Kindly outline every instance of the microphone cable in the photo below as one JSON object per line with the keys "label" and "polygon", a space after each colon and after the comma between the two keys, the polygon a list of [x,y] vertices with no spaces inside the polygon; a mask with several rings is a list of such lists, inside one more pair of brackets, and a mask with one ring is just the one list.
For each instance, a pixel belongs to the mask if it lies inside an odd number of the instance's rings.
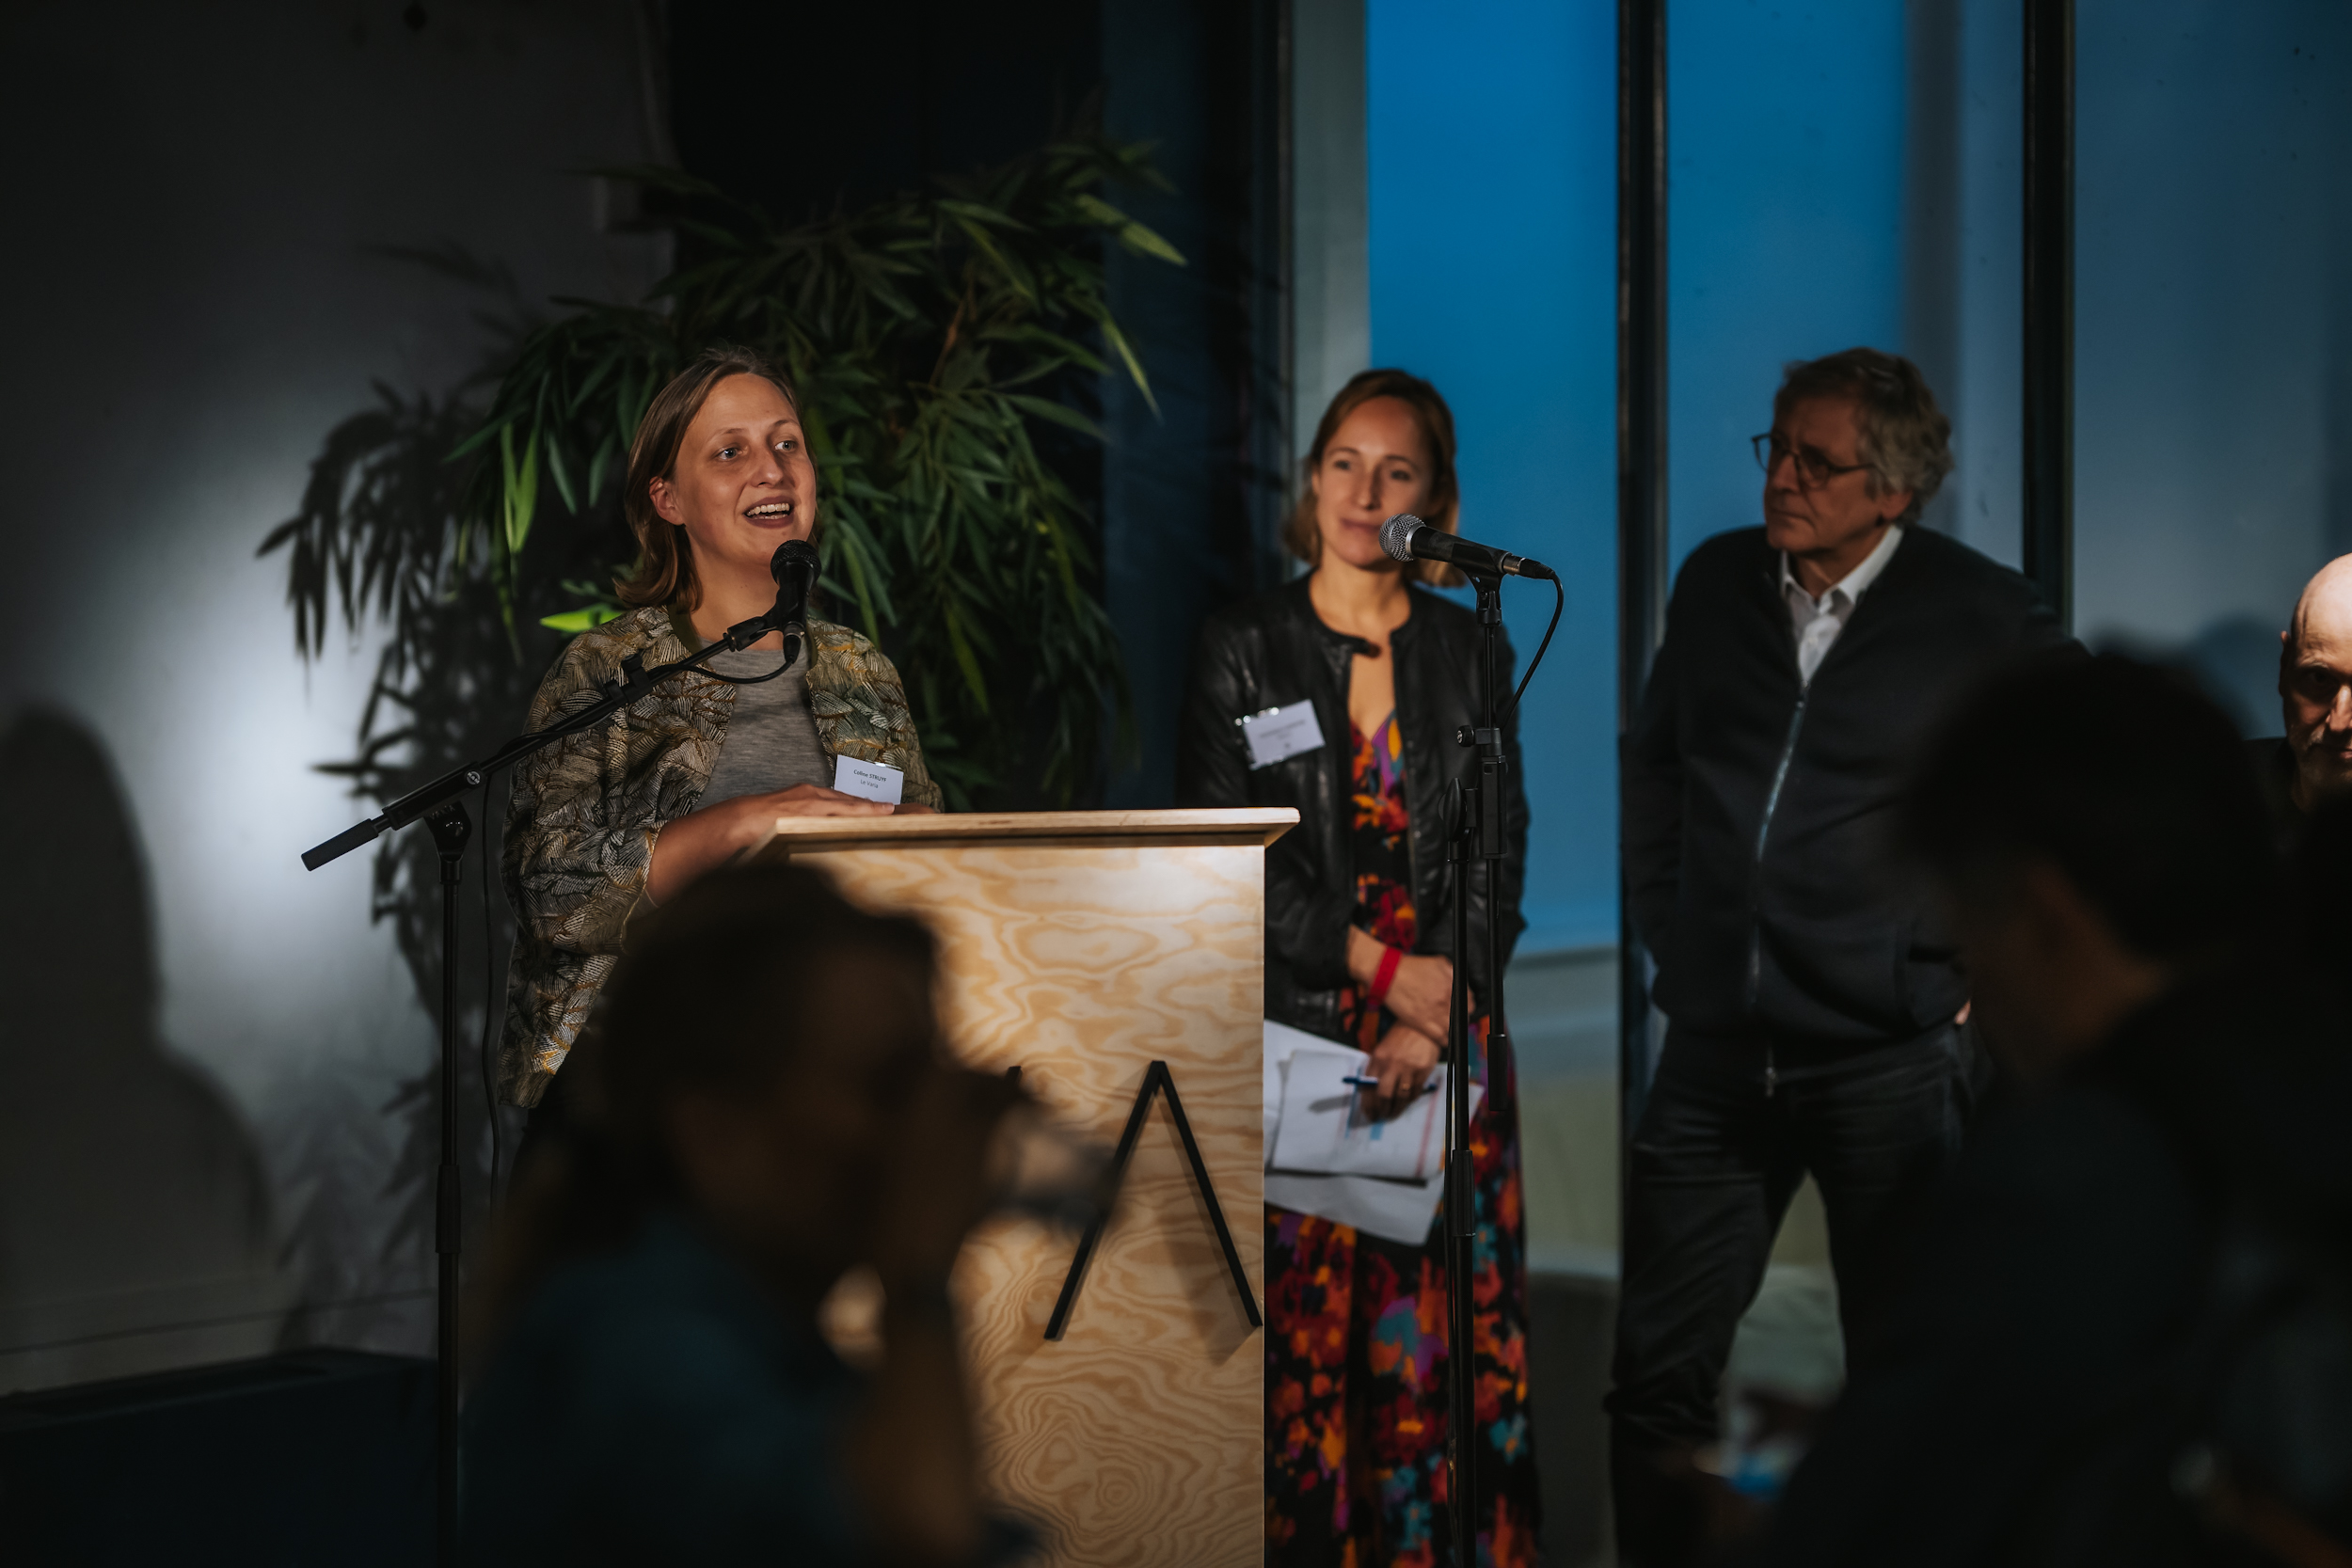
{"label": "microphone cable", "polygon": [[1565,592],[1558,576],[1551,578],[1555,593],[1555,607],[1537,650],[1512,696],[1509,704],[1498,718],[1498,724],[1513,716],[1543,658],[1562,616],[1565,606]]}
{"label": "microphone cable", "polygon": [[[771,560],[771,570],[778,589],[778,596],[767,618],[770,626],[783,635],[781,649],[787,655],[778,668],[764,674],[746,676],[728,675],[706,664],[702,673],[732,686],[758,685],[786,673],[798,662],[807,641],[806,621],[811,598],[815,597],[823,565],[813,546],[804,540],[788,539],[779,546]],[[791,613],[779,626],[774,618],[784,612],[791,592],[785,578],[795,564],[806,574]]]}
{"label": "microphone cable", "polygon": [[788,672],[799,660],[802,649],[798,644],[801,640],[796,634],[793,640],[796,645],[792,647],[790,656],[776,669],[764,674],[746,676],[729,675],[706,665],[701,673],[725,683],[736,686],[759,684],[774,679]]}

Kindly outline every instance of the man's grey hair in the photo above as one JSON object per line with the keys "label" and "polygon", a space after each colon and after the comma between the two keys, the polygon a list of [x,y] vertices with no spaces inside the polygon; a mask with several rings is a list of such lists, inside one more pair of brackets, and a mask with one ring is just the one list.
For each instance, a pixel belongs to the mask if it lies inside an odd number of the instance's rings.
{"label": "man's grey hair", "polygon": [[1855,404],[1860,434],[1859,456],[1870,470],[1868,481],[1872,495],[1909,489],[1914,499],[1897,521],[1907,524],[1915,520],[1954,466],[1949,447],[1950,424],[1916,365],[1908,358],[1866,347],[1857,347],[1812,360],[1788,362],[1773,403],[1775,422],[1793,404],[1821,398],[1848,399]]}

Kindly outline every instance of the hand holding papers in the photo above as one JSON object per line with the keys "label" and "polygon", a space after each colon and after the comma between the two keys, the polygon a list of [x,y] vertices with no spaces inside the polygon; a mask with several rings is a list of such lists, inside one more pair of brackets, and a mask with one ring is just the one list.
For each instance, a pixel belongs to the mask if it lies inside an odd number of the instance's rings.
{"label": "hand holding papers", "polygon": [[[1444,1068],[1433,1074],[1434,1089],[1418,1097],[1395,1118],[1375,1122],[1364,1114],[1365,1094],[1344,1079],[1364,1074],[1366,1054],[1276,1022],[1264,1024],[1264,1132],[1268,1161],[1266,1202],[1329,1219],[1390,1240],[1414,1245],[1427,1240],[1441,1195],[1444,1139]],[[1474,1084],[1470,1091],[1473,1115],[1484,1091]]]}
{"label": "hand holding papers", "polygon": [[1427,1088],[1392,1119],[1374,1119],[1367,1107],[1377,1097],[1363,1090],[1364,1075],[1366,1053],[1332,1044],[1295,1049],[1285,1077],[1272,1164],[1275,1168],[1322,1174],[1349,1174],[1421,1181],[1438,1172],[1445,1144],[1442,1117],[1445,1068],[1437,1068]]}

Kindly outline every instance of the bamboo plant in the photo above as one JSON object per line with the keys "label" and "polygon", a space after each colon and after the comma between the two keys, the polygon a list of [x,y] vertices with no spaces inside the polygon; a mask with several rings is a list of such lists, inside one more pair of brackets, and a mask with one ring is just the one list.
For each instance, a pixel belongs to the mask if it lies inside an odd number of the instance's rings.
{"label": "bamboo plant", "polygon": [[[1173,246],[1104,198],[1110,183],[1159,184],[1142,148],[1078,135],[994,169],[799,226],[783,227],[704,183],[668,169],[614,170],[690,204],[681,237],[693,258],[637,306],[559,300],[566,314],[524,332],[483,406],[406,404],[394,397],[334,433],[299,513],[269,535],[262,553],[286,549],[298,645],[317,654],[335,601],[354,629],[373,609],[390,633],[376,692],[361,721],[362,758],[347,768],[373,794],[385,757],[419,737],[387,720],[387,704],[408,706],[437,603],[472,588],[497,609],[514,657],[546,662],[532,622],[568,635],[614,613],[609,577],[628,562],[615,492],[637,422],[656,388],[707,344],[740,343],[769,355],[796,383],[820,488],[819,529],[829,610],[885,645],[905,675],[930,766],[958,806],[996,795],[1019,774],[1025,752],[1042,751],[1032,783],[1067,801],[1103,761],[1105,719],[1131,725],[1119,641],[1096,594],[1090,523],[1055,457],[1102,435],[1088,414],[1096,376],[1123,373],[1151,401],[1149,378],[1107,306],[1103,245],[1183,265]],[[470,421],[441,481],[394,453],[400,436]]]}

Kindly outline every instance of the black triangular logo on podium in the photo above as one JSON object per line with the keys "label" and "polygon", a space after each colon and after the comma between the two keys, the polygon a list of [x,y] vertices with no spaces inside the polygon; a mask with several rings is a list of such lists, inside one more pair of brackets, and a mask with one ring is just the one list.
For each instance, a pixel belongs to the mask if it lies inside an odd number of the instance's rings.
{"label": "black triangular logo on podium", "polygon": [[1110,1197],[1084,1233],[1044,1334],[1049,1342],[1062,1339],[1095,1249],[1104,1230],[1155,1094],[1165,1092],[1177,1131],[1194,1173],[1250,1327],[1263,1326],[1262,1315],[1166,1061],[1152,1061],[1116,1151],[1109,1182]]}

